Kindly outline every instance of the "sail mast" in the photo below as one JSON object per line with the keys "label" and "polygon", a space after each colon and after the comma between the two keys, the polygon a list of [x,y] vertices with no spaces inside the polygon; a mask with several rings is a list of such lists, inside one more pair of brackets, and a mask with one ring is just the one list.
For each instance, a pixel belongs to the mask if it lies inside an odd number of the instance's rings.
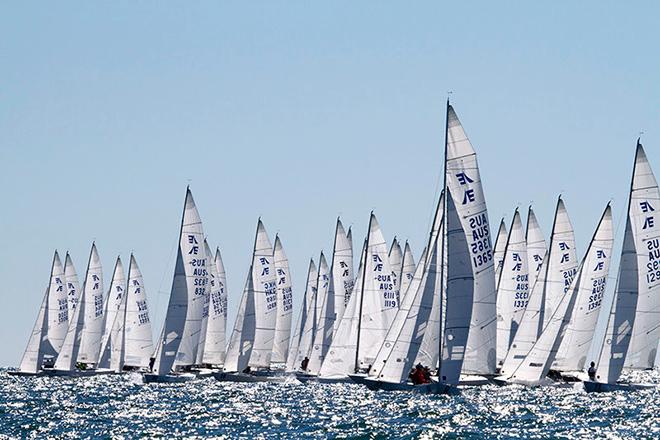
{"label": "sail mast", "polygon": [[[443,312],[442,295],[446,295],[446,284],[444,283],[445,271],[445,237],[447,233],[447,203],[443,203],[443,213],[441,223],[441,233],[440,279],[439,318],[439,325],[440,327],[438,335],[439,346],[438,359],[438,378],[441,379],[441,371],[443,352]],[[450,102],[448,98],[446,104],[446,118],[445,123],[444,146],[443,181],[443,186],[442,193],[447,197],[451,197],[447,190],[447,168],[448,146],[448,128]],[[428,260],[428,255],[432,252],[428,252],[426,257]]]}
{"label": "sail mast", "polygon": [[364,295],[364,289],[365,285],[366,275],[368,264],[368,252],[370,235],[373,216],[373,210],[370,215],[369,225],[368,227],[367,236],[365,240],[364,253],[364,258],[362,278],[361,286],[360,291],[360,300],[358,314],[358,320],[357,337],[355,357],[355,363],[354,372],[357,373],[359,369],[359,356],[360,340],[362,319],[362,315]]}

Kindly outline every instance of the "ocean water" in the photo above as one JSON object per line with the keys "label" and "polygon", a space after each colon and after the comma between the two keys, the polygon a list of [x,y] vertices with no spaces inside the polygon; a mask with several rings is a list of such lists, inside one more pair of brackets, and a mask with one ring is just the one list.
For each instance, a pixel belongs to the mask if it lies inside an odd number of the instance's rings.
{"label": "ocean water", "polygon": [[[143,384],[137,374],[83,378],[20,378],[8,376],[4,370],[0,374],[0,438],[139,438],[150,437],[173,438],[247,438],[506,438],[628,438],[633,439],[660,438],[660,388],[641,391],[587,394],[578,386],[566,388],[553,387],[529,388],[518,386],[497,387],[493,385],[465,388],[457,396],[427,396],[398,392],[372,392],[361,386],[350,384],[302,384],[298,382],[245,384],[219,382],[212,378],[181,384]],[[630,380],[660,384],[660,371],[634,373]]]}

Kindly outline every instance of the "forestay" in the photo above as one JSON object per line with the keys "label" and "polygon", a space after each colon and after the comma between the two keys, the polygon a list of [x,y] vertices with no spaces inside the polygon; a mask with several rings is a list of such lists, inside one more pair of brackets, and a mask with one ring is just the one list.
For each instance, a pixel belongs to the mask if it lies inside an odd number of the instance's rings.
{"label": "forestay", "polygon": [[480,374],[494,374],[496,363],[496,291],[495,287],[493,255],[487,209],[478,166],[476,154],[452,106],[448,105],[447,112],[446,176],[448,189],[453,195],[456,207],[470,251],[473,280],[472,292],[474,297],[469,335],[463,364],[464,372]]}
{"label": "forestay", "polygon": [[277,235],[275,241],[273,258],[275,266],[277,289],[277,314],[275,330],[275,337],[271,364],[281,364],[286,362],[290,341],[292,313],[292,286],[288,259],[284,251],[279,235]]}
{"label": "forestay", "polygon": [[186,194],[178,244],[177,257],[168,307],[154,365],[154,371],[160,375],[169,374],[176,366],[188,366],[194,364],[200,335],[202,320],[202,309],[207,289],[208,279],[207,260],[203,245],[204,237],[202,223],[189,187]]}

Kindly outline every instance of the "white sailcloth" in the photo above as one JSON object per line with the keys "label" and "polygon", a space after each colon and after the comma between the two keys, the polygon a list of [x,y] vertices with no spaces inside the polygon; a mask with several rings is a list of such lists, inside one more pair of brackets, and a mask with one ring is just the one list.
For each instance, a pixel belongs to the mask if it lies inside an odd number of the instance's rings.
{"label": "white sailcloth", "polygon": [[149,366],[150,358],[153,352],[152,330],[143,277],[136,260],[132,253],[129,264],[124,331],[124,362],[126,366],[140,368],[145,368]]}
{"label": "white sailcloth", "polygon": [[73,318],[75,308],[79,298],[80,291],[77,273],[69,253],[67,251],[65,259],[65,277],[67,289],[68,309],[68,318],[70,324]]}
{"label": "white sailcloth", "polygon": [[226,351],[226,334],[227,300],[226,275],[219,249],[216,249],[214,263],[215,269],[212,273],[212,279],[209,314],[206,337],[206,342],[203,359],[204,363],[214,365],[223,365],[225,361]]}
{"label": "white sailcloth", "polygon": [[291,343],[287,360],[286,371],[296,371],[302,361],[309,351],[313,338],[313,333],[315,318],[316,289],[318,274],[316,266],[312,258],[309,264],[306,287],[300,312],[298,322],[295,328]]}
{"label": "white sailcloth", "polygon": [[334,296],[330,292],[330,270],[323,252],[320,253],[316,295],[316,320],[313,341],[308,354],[309,360],[307,370],[309,374],[318,375],[319,370],[331,343],[333,334],[334,314]]}
{"label": "white sailcloth", "polygon": [[548,311],[544,299],[548,297],[559,298],[568,291],[576,270],[575,240],[572,226],[562,199],[559,197],[557,204],[548,254],[544,257],[537,281],[533,287],[519,327],[504,361],[500,373],[504,376],[510,376],[518,367],[539,337],[547,321],[542,317],[546,313],[554,313]]}
{"label": "white sailcloth", "polygon": [[238,372],[242,371],[248,366],[254,342],[256,328],[255,315],[255,306],[252,272],[253,268],[250,266],[243,293],[227,349],[226,357],[223,368],[227,372]]}
{"label": "white sailcloth", "polygon": [[202,322],[202,309],[208,287],[208,279],[207,260],[203,244],[204,238],[202,222],[189,187],[186,192],[178,245],[177,257],[168,307],[162,332],[154,362],[154,371],[160,375],[166,375],[179,366],[187,366],[195,363]]}
{"label": "white sailcloth", "polygon": [[277,314],[273,350],[271,361],[272,364],[281,364],[286,362],[290,341],[293,303],[292,296],[292,282],[289,270],[289,264],[288,259],[284,251],[279,235],[277,235],[275,241],[273,258],[275,266],[277,289]]}
{"label": "white sailcloth", "polygon": [[[599,304],[600,300],[590,301],[590,297],[598,298],[598,293],[593,293],[596,285],[603,284],[603,288],[608,275],[613,238],[611,215],[609,203],[599,223],[577,275],[573,280],[570,287],[560,298],[556,308],[549,319],[548,324],[518,367],[507,375],[514,382],[532,385],[538,384],[547,374],[566,335],[566,330],[573,316],[579,319],[585,317],[584,313],[579,309],[579,305]],[[585,355],[589,347],[587,346],[574,356]]]}
{"label": "white sailcloth", "polygon": [[332,274],[330,287],[331,293],[334,297],[333,335],[337,331],[340,320],[343,314],[354,287],[353,253],[352,242],[350,235],[351,230],[346,234],[342,223],[338,217],[336,228],[334,246],[333,259],[331,265],[331,274]]}
{"label": "white sailcloth", "polygon": [[541,229],[531,206],[528,209],[527,226],[525,236],[527,250],[529,277],[529,286],[530,292],[533,287],[538,277],[542,262],[547,250],[546,242]]}
{"label": "white sailcloth", "polygon": [[358,276],[358,282],[350,299],[330,348],[319,373],[319,377],[343,377],[356,371],[365,370],[372,365],[389,328],[393,321],[399,306],[396,296],[387,254],[387,246],[376,217],[371,213],[363,266]]}
{"label": "white sailcloth", "polygon": [[404,251],[401,274],[400,291],[402,295],[405,295],[412,280],[416,269],[416,266],[413,254],[410,245],[406,240]]}
{"label": "white sailcloth", "polygon": [[392,272],[392,276],[395,287],[395,291],[397,298],[400,304],[401,290],[401,279],[403,259],[403,253],[400,244],[395,236],[390,247],[388,254],[388,258],[389,262]]}
{"label": "white sailcloth", "polygon": [[568,308],[570,319],[567,324],[558,349],[555,360],[551,365],[552,369],[560,371],[579,371],[584,369],[602,307],[601,307],[606,288],[612,251],[613,241],[612,215],[611,208],[608,204],[593,239],[579,273],[574,279],[575,297],[575,306]]}
{"label": "white sailcloth", "polygon": [[81,334],[80,347],[78,354],[77,361],[82,363],[91,364],[97,364],[99,356],[104,322],[104,289],[101,262],[95,245],[93,245],[90,260],[82,293],[82,298],[79,304],[84,317]]}
{"label": "white sailcloth", "polygon": [[660,210],[660,190],[642,145],[638,142],[635,167],[635,174],[631,196],[629,214],[633,226],[632,230],[634,235],[638,261],[638,298],[632,335],[625,363],[625,367],[636,369],[650,369],[654,367],[660,335],[660,218],[657,214]]}
{"label": "white sailcloth", "polygon": [[478,166],[476,154],[452,106],[448,105],[447,123],[446,166],[447,186],[454,198],[455,205],[469,246],[472,266],[474,300],[470,328],[463,366],[465,373],[494,374],[496,365],[496,296],[493,255],[487,209]]}
{"label": "white sailcloth", "polygon": [[42,368],[45,358],[52,362],[62,347],[68,326],[67,296],[64,287],[64,275],[62,265],[57,251],[55,251],[51,268],[50,281],[40,306],[38,315],[20,364],[19,370],[28,373],[36,373]]}
{"label": "white sailcloth", "polygon": [[496,285],[499,281],[499,275],[501,271],[504,259],[506,244],[508,236],[507,228],[504,219],[502,217],[499,227],[497,236],[495,241],[493,255],[495,270],[495,275]]}
{"label": "white sailcloth", "polygon": [[516,208],[505,247],[505,254],[498,284],[497,299],[498,320],[497,325],[497,357],[498,367],[501,367],[510,345],[514,337],[527,304],[529,295],[528,270],[528,259],[524,232],[518,209]]}
{"label": "white sailcloth", "polygon": [[105,319],[98,364],[97,368],[110,368],[121,370],[122,359],[123,333],[125,314],[125,292],[126,280],[122,263],[120,257],[117,258],[113,272],[111,284],[106,298],[104,315]]}
{"label": "white sailcloth", "polygon": [[[93,242],[91,249],[87,267],[85,279],[80,297],[73,312],[64,342],[54,365],[54,369],[64,371],[74,371],[81,347],[81,341],[85,318],[85,308],[89,307],[94,308],[94,303],[88,304],[85,293],[87,291],[102,291],[102,285],[93,290],[97,282],[94,279],[99,277],[100,271],[93,267],[100,266],[95,245]],[[98,336],[100,341],[100,330]],[[99,348],[97,346],[97,355]],[[89,287],[86,285],[90,283]]]}

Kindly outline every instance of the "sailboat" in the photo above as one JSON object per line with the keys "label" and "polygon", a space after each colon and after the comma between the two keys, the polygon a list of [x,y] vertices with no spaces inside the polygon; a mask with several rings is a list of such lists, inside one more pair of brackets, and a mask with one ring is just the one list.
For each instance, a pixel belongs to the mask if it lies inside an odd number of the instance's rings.
{"label": "sailboat", "polygon": [[67,291],[64,284],[65,280],[64,270],[57,251],[55,251],[52,262],[49,283],[40,306],[37,318],[24,353],[18,371],[8,371],[10,375],[33,376],[42,374],[44,369],[51,369],[62,346],[67,332],[68,322]]}
{"label": "sailboat", "polygon": [[64,342],[53,367],[49,374],[61,376],[84,376],[96,374],[94,370],[98,362],[103,326],[103,284],[102,267],[95,243],[93,243],[90,252],[83,288],[72,317],[69,324]]}
{"label": "sailboat", "polygon": [[543,259],[547,251],[546,242],[539,224],[531,205],[530,205],[528,209],[527,224],[525,234],[525,239],[527,251],[529,279],[528,279],[530,292],[533,287],[538,277],[538,275],[542,265]]}
{"label": "sailboat", "polygon": [[201,322],[200,333],[197,350],[195,358],[195,363],[191,370],[200,377],[207,377],[212,374],[213,369],[207,367],[204,362],[204,358],[210,311],[210,306],[211,296],[218,295],[219,286],[216,282],[217,277],[215,264],[211,259],[213,254],[206,238],[204,244],[205,255],[207,256],[207,263],[208,287],[205,294],[202,306]]}
{"label": "sailboat", "polygon": [[123,365],[123,345],[125,310],[125,294],[126,280],[122,262],[119,256],[117,258],[114,269],[111,283],[105,303],[105,309],[104,314],[105,318],[104,329],[101,340],[101,346],[97,370],[110,370],[116,372],[121,372]]}
{"label": "sailboat", "polygon": [[210,276],[210,298],[209,313],[203,358],[203,363],[212,369],[221,368],[224,364],[226,353],[226,330],[227,308],[227,298],[226,275],[219,248],[216,248],[214,263],[211,267]]}
{"label": "sailboat", "polygon": [[273,254],[273,249],[262,221],[259,218],[255,240],[252,261],[227,352],[223,372],[213,373],[216,379],[224,381],[249,382],[278,380],[270,370],[277,315],[277,299],[276,276]]}
{"label": "sailboat", "polygon": [[392,276],[395,287],[395,292],[398,300],[400,303],[401,291],[401,280],[403,265],[403,252],[399,242],[395,236],[390,247],[388,254],[388,258],[392,272]]}
{"label": "sailboat", "polygon": [[500,369],[517,330],[528,301],[529,293],[529,277],[527,251],[523,227],[519,212],[516,207],[505,246],[503,263],[497,283],[497,308],[498,312],[497,319],[497,364]]}
{"label": "sailboat", "polygon": [[143,374],[143,379],[146,383],[157,382],[185,382],[197,377],[188,371],[195,363],[202,323],[202,309],[208,287],[208,279],[207,258],[204,247],[204,237],[202,223],[190,189],[187,187],[178,242],[178,250],[168,307],[163,327],[158,343],[151,372]]}
{"label": "sailboat", "polygon": [[613,242],[613,236],[611,208],[608,204],[599,222],[584,258],[569,288],[562,294],[545,327],[520,364],[514,370],[508,370],[505,380],[509,382],[535,386],[543,383],[558,352],[564,341],[572,346],[563,353],[564,361],[570,361],[566,356],[577,357],[586,355],[596,322],[597,317],[590,316],[589,310],[594,310],[600,305],[608,276]]}
{"label": "sailboat", "polygon": [[289,263],[280,238],[278,233],[275,239],[274,252],[273,256],[276,274],[277,296],[277,313],[271,361],[272,368],[283,370],[288,356],[288,352],[291,334],[291,325],[293,304],[292,291],[292,282],[289,269]]}
{"label": "sailboat", "polygon": [[[658,305],[660,294],[660,219],[657,214],[660,203],[660,192],[655,178],[641,143],[638,138],[629,196],[626,223],[617,283],[603,343],[595,363],[595,373],[593,378],[583,383],[586,392],[598,392],[641,388],[645,385],[618,383],[624,365],[645,359],[640,354],[651,354],[658,344],[658,332],[660,332]],[[640,339],[636,346],[632,345],[636,336]],[[626,359],[632,355],[632,361]]]}
{"label": "sailboat", "polygon": [[301,364],[304,357],[306,357],[314,337],[314,333],[316,298],[316,291],[318,272],[313,259],[310,259],[305,292],[303,296],[303,300],[298,319],[291,341],[286,364],[286,372],[295,372]]}
{"label": "sailboat", "polygon": [[152,328],[143,277],[135,257],[131,254],[128,273],[127,287],[124,301],[123,338],[123,361],[122,370],[146,370],[150,364],[150,358],[153,352]]}
{"label": "sailboat", "polygon": [[[508,383],[506,379],[516,371],[536,342],[542,331],[546,326],[549,319],[544,318],[545,314],[553,314],[559,299],[568,291],[577,270],[577,262],[574,233],[570,220],[563,201],[560,195],[557,202],[549,249],[544,257],[538,277],[532,288],[530,295],[518,328],[500,370],[501,378],[496,379],[499,384]],[[554,305],[551,309],[546,305],[548,296],[552,298]]]}
{"label": "sailboat", "polygon": [[[447,102],[444,181],[443,192],[437,206],[425,257],[420,262],[416,273],[406,295],[400,314],[407,315],[393,343],[387,341],[381,348],[379,358],[365,383],[371,389],[394,390],[407,390],[426,393],[449,393],[455,391],[462,372],[489,374],[495,363],[495,302],[493,257],[485,203],[475,153],[451,105]],[[416,362],[419,368],[438,368],[429,383],[415,384],[409,380],[409,373]],[[485,302],[476,306],[477,300]],[[469,354],[471,363],[466,364]],[[476,346],[480,346],[480,351],[475,351]]]}
{"label": "sailboat", "polygon": [[337,218],[331,268],[331,275],[329,291],[330,296],[334,298],[334,304],[332,317],[333,325],[333,337],[337,330],[342,316],[352,293],[354,286],[353,249],[351,235],[351,228],[346,232],[340,219],[341,218]]}
{"label": "sailboat", "polygon": [[399,307],[389,263],[387,246],[376,217],[372,211],[370,218],[367,237],[363,251],[361,267],[358,273],[357,283],[351,295],[337,330],[319,371],[318,378],[319,382],[340,382],[347,381],[349,376],[355,380],[366,377],[366,373],[371,367],[376,357],[379,348],[385,338]]}

